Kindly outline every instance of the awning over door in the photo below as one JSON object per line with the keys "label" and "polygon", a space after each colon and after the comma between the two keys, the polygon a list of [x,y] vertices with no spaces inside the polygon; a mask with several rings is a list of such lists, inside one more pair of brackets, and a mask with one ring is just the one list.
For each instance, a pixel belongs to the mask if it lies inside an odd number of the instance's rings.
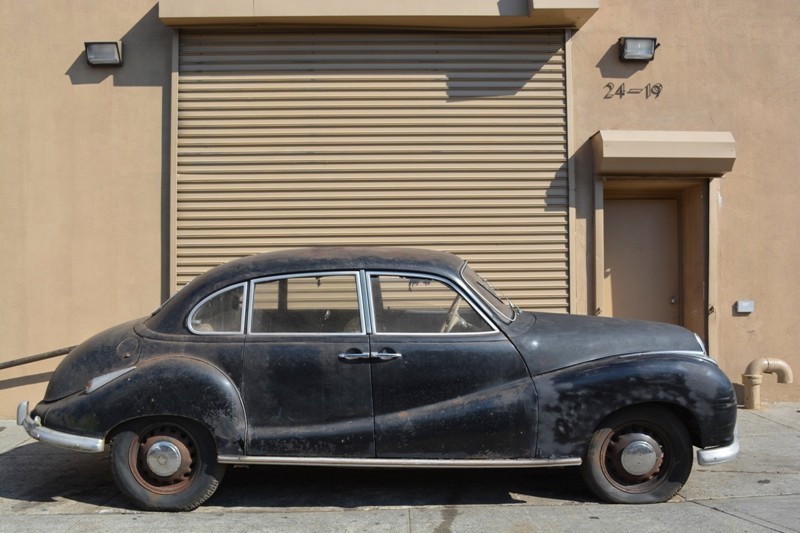
{"label": "awning over door", "polygon": [[178,87],[175,280],[178,287],[209,268],[239,256],[278,249],[314,245],[386,245],[426,247],[458,253],[523,308],[568,311],[568,208],[564,33],[320,32],[277,33],[270,31],[238,33],[183,30],[180,36]]}
{"label": "awning over door", "polygon": [[627,176],[649,176],[720,177],[732,169],[736,156],[734,138],[730,132],[653,131],[613,130],[602,130],[593,136],[592,142],[595,164],[595,172],[600,175]]}

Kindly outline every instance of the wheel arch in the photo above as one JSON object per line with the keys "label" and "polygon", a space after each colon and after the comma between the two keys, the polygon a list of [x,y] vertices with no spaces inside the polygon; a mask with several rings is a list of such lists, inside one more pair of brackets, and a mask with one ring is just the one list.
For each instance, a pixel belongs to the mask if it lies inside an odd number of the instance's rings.
{"label": "wheel arch", "polygon": [[121,421],[113,427],[109,429],[105,436],[105,441],[108,446],[118,434],[127,429],[147,425],[151,423],[160,422],[176,423],[179,424],[184,423],[201,428],[209,436],[216,447],[217,445],[214,435],[210,428],[202,422],[188,417],[177,415],[145,415],[138,417]]}
{"label": "wheel arch", "polygon": [[694,414],[684,406],[671,402],[643,401],[630,404],[610,412],[595,426],[594,431],[602,427],[609,418],[616,416],[621,412],[634,409],[651,407],[664,409],[670,412],[676,416],[686,428],[691,438],[693,446],[700,446],[701,440],[701,431],[699,423]]}

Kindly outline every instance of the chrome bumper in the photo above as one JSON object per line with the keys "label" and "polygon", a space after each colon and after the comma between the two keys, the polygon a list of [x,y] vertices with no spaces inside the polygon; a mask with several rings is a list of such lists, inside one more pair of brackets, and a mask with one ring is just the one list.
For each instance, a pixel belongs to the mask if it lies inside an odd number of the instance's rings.
{"label": "chrome bumper", "polygon": [[105,443],[103,439],[99,439],[88,437],[74,435],[44,427],[37,416],[35,420],[29,416],[29,405],[28,401],[24,401],[19,404],[17,411],[17,424],[23,427],[29,435],[43,443],[55,446],[83,452],[102,452],[105,448]]}
{"label": "chrome bumper", "polygon": [[738,437],[738,424],[734,430],[734,439],[732,443],[726,446],[706,449],[698,450],[696,455],[698,464],[704,466],[714,465],[730,461],[736,458],[740,448]]}

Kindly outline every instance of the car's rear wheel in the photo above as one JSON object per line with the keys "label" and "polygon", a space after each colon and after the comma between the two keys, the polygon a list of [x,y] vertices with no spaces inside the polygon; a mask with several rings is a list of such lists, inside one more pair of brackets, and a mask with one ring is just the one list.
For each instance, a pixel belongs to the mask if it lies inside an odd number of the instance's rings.
{"label": "car's rear wheel", "polygon": [[196,508],[208,499],[215,491],[224,474],[225,466],[217,464],[215,447],[211,436],[205,428],[188,420],[170,419],[160,419],[137,422],[127,425],[115,435],[111,442],[111,464],[113,476],[120,491],[141,509],[163,511],[187,511]]}
{"label": "car's rear wheel", "polygon": [[686,427],[676,415],[666,409],[654,406],[641,406],[623,410],[613,414],[605,420],[592,436],[581,469],[587,485],[602,499],[610,502],[632,504],[664,502],[674,496],[687,480],[692,468],[692,443]]}

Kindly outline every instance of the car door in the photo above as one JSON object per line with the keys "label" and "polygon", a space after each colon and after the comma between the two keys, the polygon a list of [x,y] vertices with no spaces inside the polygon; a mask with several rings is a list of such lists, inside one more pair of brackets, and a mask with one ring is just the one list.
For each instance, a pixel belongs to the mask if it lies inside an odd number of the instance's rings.
{"label": "car door", "polygon": [[410,274],[371,272],[369,276],[371,315],[372,388],[375,417],[376,455],[380,458],[470,458],[478,459],[530,457],[534,456],[536,408],[535,390],[524,362],[512,344],[465,295],[443,279]]}
{"label": "car door", "polygon": [[243,397],[248,418],[247,454],[260,456],[359,457],[374,457],[374,440],[369,348],[361,306],[361,285],[358,272],[326,272],[263,279],[252,282],[249,319],[244,351]]}

